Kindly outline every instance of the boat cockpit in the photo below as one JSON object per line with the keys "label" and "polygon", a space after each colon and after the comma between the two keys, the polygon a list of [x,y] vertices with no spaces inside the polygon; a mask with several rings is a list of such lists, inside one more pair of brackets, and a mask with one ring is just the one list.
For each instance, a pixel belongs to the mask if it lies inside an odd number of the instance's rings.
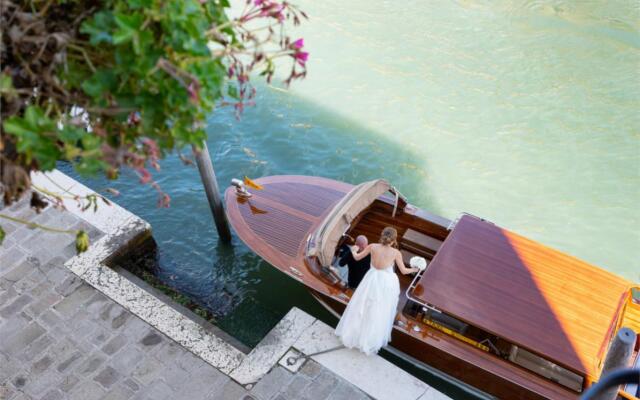
{"label": "boat cockpit", "polygon": [[[335,263],[339,250],[344,243],[353,244],[354,238],[360,235],[366,236],[370,243],[378,242],[383,227],[390,226],[396,228],[399,238],[398,246],[403,256],[404,264],[409,265],[410,259],[415,256],[423,257],[429,262],[435,255],[448,233],[449,220],[426,213],[408,204],[405,198],[385,180],[380,179],[361,184],[353,188],[327,215],[316,231],[308,237],[306,254],[317,274],[326,281],[340,287],[342,282],[332,267]],[[404,293],[415,278],[399,275]]]}

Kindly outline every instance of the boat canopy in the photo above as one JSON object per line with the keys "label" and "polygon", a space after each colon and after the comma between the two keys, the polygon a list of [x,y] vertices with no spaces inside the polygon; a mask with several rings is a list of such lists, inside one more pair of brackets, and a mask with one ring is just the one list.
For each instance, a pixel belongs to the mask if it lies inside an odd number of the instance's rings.
{"label": "boat canopy", "polygon": [[436,308],[576,372],[598,379],[603,360],[625,297],[629,292],[631,284],[622,278],[582,261],[511,232],[476,217],[464,215],[457,223],[425,271],[413,292],[414,297]]}
{"label": "boat canopy", "polygon": [[398,193],[385,179],[378,179],[357,185],[340,200],[327,215],[316,231],[312,234],[307,251],[307,256],[316,256],[323,267],[331,264],[338,242],[347,231],[353,221],[362,211],[368,207],[379,197],[388,191],[390,191],[396,195],[396,206],[398,199]]}

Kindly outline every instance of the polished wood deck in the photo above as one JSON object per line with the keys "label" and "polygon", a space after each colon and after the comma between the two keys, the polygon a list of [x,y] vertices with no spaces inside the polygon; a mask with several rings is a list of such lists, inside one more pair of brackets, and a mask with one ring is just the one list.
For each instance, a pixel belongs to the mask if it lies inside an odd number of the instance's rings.
{"label": "polished wood deck", "polygon": [[248,189],[252,194],[252,198],[244,199],[235,196],[235,188],[231,187],[226,190],[225,195],[226,210],[231,224],[241,240],[249,246],[254,252],[289,276],[304,283],[310,288],[337,295],[342,293],[342,289],[331,284],[330,280],[320,280],[313,270],[305,266],[304,246],[308,237],[318,226],[328,212],[353,186],[349,184],[324,178],[303,176],[282,175],[259,178],[255,181],[263,186],[263,190]]}
{"label": "polished wood deck", "polygon": [[610,273],[472,216],[463,216],[433,260],[418,286],[422,300],[463,320],[583,375],[598,379],[602,359],[610,339],[616,319],[629,288],[629,282]]}

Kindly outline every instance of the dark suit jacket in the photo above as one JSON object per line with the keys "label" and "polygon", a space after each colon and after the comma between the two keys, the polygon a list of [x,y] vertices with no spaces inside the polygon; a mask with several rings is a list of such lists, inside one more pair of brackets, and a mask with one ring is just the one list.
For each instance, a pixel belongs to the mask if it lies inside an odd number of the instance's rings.
{"label": "dark suit jacket", "polygon": [[369,255],[358,261],[355,260],[348,245],[343,245],[340,250],[339,257],[339,265],[341,266],[348,265],[348,286],[354,289],[358,286],[366,273],[369,270],[371,261],[371,256]]}

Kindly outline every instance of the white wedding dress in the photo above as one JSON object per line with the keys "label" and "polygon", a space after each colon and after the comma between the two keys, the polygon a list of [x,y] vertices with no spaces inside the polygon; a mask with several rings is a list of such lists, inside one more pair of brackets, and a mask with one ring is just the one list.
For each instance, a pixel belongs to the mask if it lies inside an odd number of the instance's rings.
{"label": "white wedding dress", "polygon": [[358,349],[368,355],[377,353],[379,349],[387,344],[391,339],[391,333],[396,315],[400,292],[399,280],[393,269],[393,265],[383,269],[376,269],[372,265],[353,294],[339,322],[335,332],[341,340],[345,347]]}

